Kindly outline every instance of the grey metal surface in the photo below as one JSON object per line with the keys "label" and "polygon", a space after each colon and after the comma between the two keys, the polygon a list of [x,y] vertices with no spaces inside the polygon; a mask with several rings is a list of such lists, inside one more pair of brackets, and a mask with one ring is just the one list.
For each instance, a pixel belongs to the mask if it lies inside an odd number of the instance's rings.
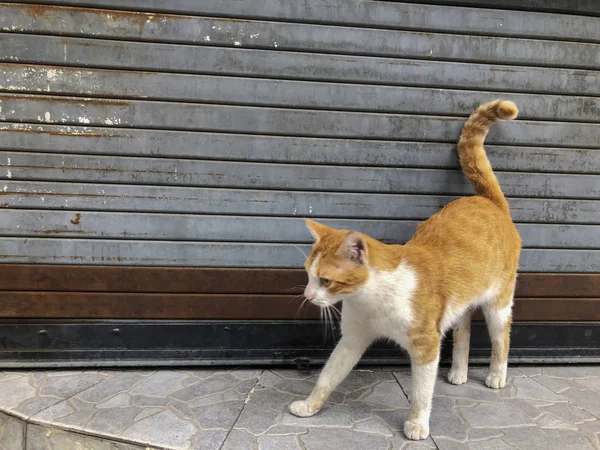
{"label": "grey metal surface", "polygon": [[[122,127],[171,129],[244,133],[325,137],[341,137],[396,140],[415,139],[422,141],[456,141],[464,122],[463,117],[444,117],[425,115],[326,111],[205,104],[87,98],[18,94],[0,94],[1,107],[0,120],[39,123],[83,124],[100,126],[111,125]],[[499,122],[491,131],[488,138],[488,143],[600,148],[600,126],[591,123],[524,121],[510,123]]]}
{"label": "grey metal surface", "polygon": [[[160,0],[148,0],[141,2],[134,0],[43,0],[47,4],[80,6],[89,5],[96,7],[143,11],[165,11],[183,14],[190,14],[269,19],[287,21],[300,21],[316,23],[334,23],[362,27],[369,26],[373,27],[424,30],[439,32],[455,32],[461,34],[473,34],[552,38],[589,41],[600,41],[600,26],[595,18],[532,12],[460,7],[448,8],[443,6],[414,4],[399,2],[358,2],[351,0],[314,0],[299,2],[291,2],[284,0],[243,1],[229,0],[172,0],[167,3]],[[507,0],[495,1],[467,0],[446,3],[470,3],[476,6],[501,7],[508,6]],[[576,14],[580,9],[576,7],[583,1],[561,0],[569,4],[562,8]],[[553,5],[556,1],[536,0],[539,9],[561,9]],[[585,13],[593,9],[594,0],[587,0],[585,7],[580,8]],[[526,7],[533,1],[513,0],[514,6]],[[43,18],[42,23],[52,21],[61,12],[55,12],[52,16]],[[27,10],[19,7],[24,21],[29,19]],[[24,0],[23,3],[41,3],[35,0]],[[97,28],[98,33],[107,32],[102,28]],[[55,29],[59,30],[60,24],[54,23]]]}
{"label": "grey metal surface", "polygon": [[[40,210],[7,210],[2,214],[3,219],[0,223],[0,234],[5,236],[78,238],[207,241],[313,243],[302,219],[277,217],[194,215],[140,213],[136,214],[107,212],[83,212]],[[521,224],[517,225],[525,248],[600,248],[600,226],[533,224]],[[361,231],[387,243],[403,243],[409,240],[420,222],[407,220],[335,219],[317,219],[323,223],[336,228]]]}
{"label": "grey metal surface", "polygon": [[[458,169],[458,162],[455,143],[313,138],[297,137],[174,131],[164,130],[118,129],[107,127],[97,127],[54,125],[38,125],[0,122],[0,150],[19,150],[49,153],[156,157],[210,160],[319,164],[365,166],[449,168]],[[495,171],[510,171],[597,174],[600,170],[600,152],[594,149],[572,148],[486,145],[486,151]]]}
{"label": "grey metal surface", "polygon": [[[105,184],[3,181],[0,185],[0,207],[24,209],[59,209],[109,211],[189,213],[206,214],[251,215],[313,217],[408,219],[423,220],[438,212],[440,208],[456,198],[452,196],[346,193],[292,191],[278,191],[247,189],[185,188],[184,187],[117,185]],[[515,220],[523,222],[600,224],[600,200],[510,198],[511,214]]]}
{"label": "grey metal surface", "polygon": [[475,89],[590,95],[600,94],[600,81],[595,70],[586,70],[494,64],[469,64],[455,62],[294,52],[257,50],[240,48],[213,47],[61,37],[0,33],[0,61],[127,69],[169,72],[215,74],[308,80],[327,80],[363,83],[409,85]]}
{"label": "grey metal surface", "polygon": [[[562,41],[532,40],[459,34],[443,34],[435,27],[436,33],[425,33],[419,31],[382,30],[370,28],[354,28],[293,23],[279,23],[256,21],[243,21],[223,19],[166,17],[158,14],[117,14],[104,11],[53,9],[51,16],[38,8],[33,15],[29,8],[8,6],[3,12],[0,27],[9,31],[106,37],[121,39],[126,38],[140,40],[189,42],[213,45],[265,48],[311,52],[374,55],[421,59],[435,59],[583,68],[598,68],[600,64],[600,45],[592,43],[578,43]],[[591,35],[597,39],[600,34],[600,26],[592,19],[586,18],[576,22],[578,27],[587,25]],[[495,23],[503,23],[505,19],[497,18]]]}
{"label": "grey metal surface", "polygon": [[292,242],[303,248],[310,241],[300,217],[331,218],[333,225],[363,231],[390,242],[407,241],[416,225],[459,195],[469,195],[473,189],[457,170],[455,143],[466,116],[479,104],[498,97],[513,99],[521,109],[520,121],[495,125],[487,140],[490,156],[525,241],[522,271],[587,272],[600,271],[600,107],[600,24],[595,18],[574,15],[386,2],[314,0],[296,3],[279,0],[259,2],[223,0],[165,2],[124,0],[57,0],[38,5],[0,3],[0,176],[0,207],[6,208],[0,228],[5,262],[251,267],[301,267],[304,258]]}
{"label": "grey metal surface", "polygon": [[[200,161],[182,159],[64,155],[18,152],[5,152],[0,158],[0,173],[14,180],[34,180],[67,182],[120,183],[132,184],[236,188],[341,192],[402,193],[462,195],[473,195],[471,184],[459,170],[412,168],[356,167],[321,165],[272,164],[242,162]],[[571,198],[600,199],[600,184],[596,175],[553,174],[498,172],[497,176],[506,195],[520,197]]]}
{"label": "grey metal surface", "polygon": [[30,66],[26,72],[21,64],[0,64],[0,86],[7,92],[20,93],[24,92],[99,97],[164,100],[169,101],[271,106],[322,109],[446,115],[468,115],[480,104],[500,97],[514,102],[520,106],[519,117],[523,119],[592,122],[600,122],[600,98],[593,97],[529,94],[439,89],[393,86],[367,85],[230,77],[90,69],[86,68],[63,68],[59,66]]}
{"label": "grey metal surface", "polygon": [[[20,263],[25,262],[63,264],[191,266],[203,267],[260,267],[289,268],[302,266],[311,245],[252,243],[156,241],[37,238],[14,238],[6,237],[0,239],[3,250],[1,261],[5,263]],[[520,271],[527,272],[600,272],[600,250],[548,249],[524,249],[521,254]]]}

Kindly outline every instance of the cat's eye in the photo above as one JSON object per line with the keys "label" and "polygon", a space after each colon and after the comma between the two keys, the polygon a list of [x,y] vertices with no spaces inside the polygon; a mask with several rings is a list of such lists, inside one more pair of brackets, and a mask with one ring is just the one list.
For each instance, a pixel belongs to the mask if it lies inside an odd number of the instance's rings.
{"label": "cat's eye", "polygon": [[320,284],[325,287],[326,287],[330,286],[332,281],[328,279],[324,278],[320,278]]}

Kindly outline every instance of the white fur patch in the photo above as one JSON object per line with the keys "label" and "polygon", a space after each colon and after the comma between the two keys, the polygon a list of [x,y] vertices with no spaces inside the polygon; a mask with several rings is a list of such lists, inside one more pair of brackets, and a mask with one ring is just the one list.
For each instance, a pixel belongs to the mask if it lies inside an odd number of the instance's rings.
{"label": "white fur patch", "polygon": [[441,332],[444,333],[459,321],[469,309],[474,309],[491,301],[497,298],[502,288],[502,283],[498,280],[491,284],[489,288],[480,295],[469,301],[458,306],[453,306],[452,299],[449,301],[443,315],[440,325]]}

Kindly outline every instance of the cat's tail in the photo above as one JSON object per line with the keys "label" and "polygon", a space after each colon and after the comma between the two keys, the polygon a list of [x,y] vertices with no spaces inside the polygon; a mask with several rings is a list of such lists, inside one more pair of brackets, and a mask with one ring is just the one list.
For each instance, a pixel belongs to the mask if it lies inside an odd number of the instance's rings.
{"label": "cat's tail", "polygon": [[465,175],[473,184],[476,194],[488,198],[504,211],[509,211],[509,206],[485,152],[483,144],[490,127],[497,119],[512,120],[518,116],[518,110],[515,104],[510,101],[495,100],[480,106],[469,118],[463,127],[458,144],[458,150],[461,167]]}

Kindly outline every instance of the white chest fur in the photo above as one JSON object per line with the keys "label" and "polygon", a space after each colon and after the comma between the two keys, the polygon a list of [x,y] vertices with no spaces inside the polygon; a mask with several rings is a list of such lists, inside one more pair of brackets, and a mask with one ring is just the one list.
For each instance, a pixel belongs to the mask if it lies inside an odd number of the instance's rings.
{"label": "white chest fur", "polygon": [[343,311],[342,328],[343,333],[369,333],[373,339],[380,338],[391,339],[406,348],[408,344],[407,332],[413,320],[413,315],[411,299],[414,292],[417,287],[417,277],[413,269],[402,263],[394,272],[372,271],[368,281],[356,294],[344,301]]}

